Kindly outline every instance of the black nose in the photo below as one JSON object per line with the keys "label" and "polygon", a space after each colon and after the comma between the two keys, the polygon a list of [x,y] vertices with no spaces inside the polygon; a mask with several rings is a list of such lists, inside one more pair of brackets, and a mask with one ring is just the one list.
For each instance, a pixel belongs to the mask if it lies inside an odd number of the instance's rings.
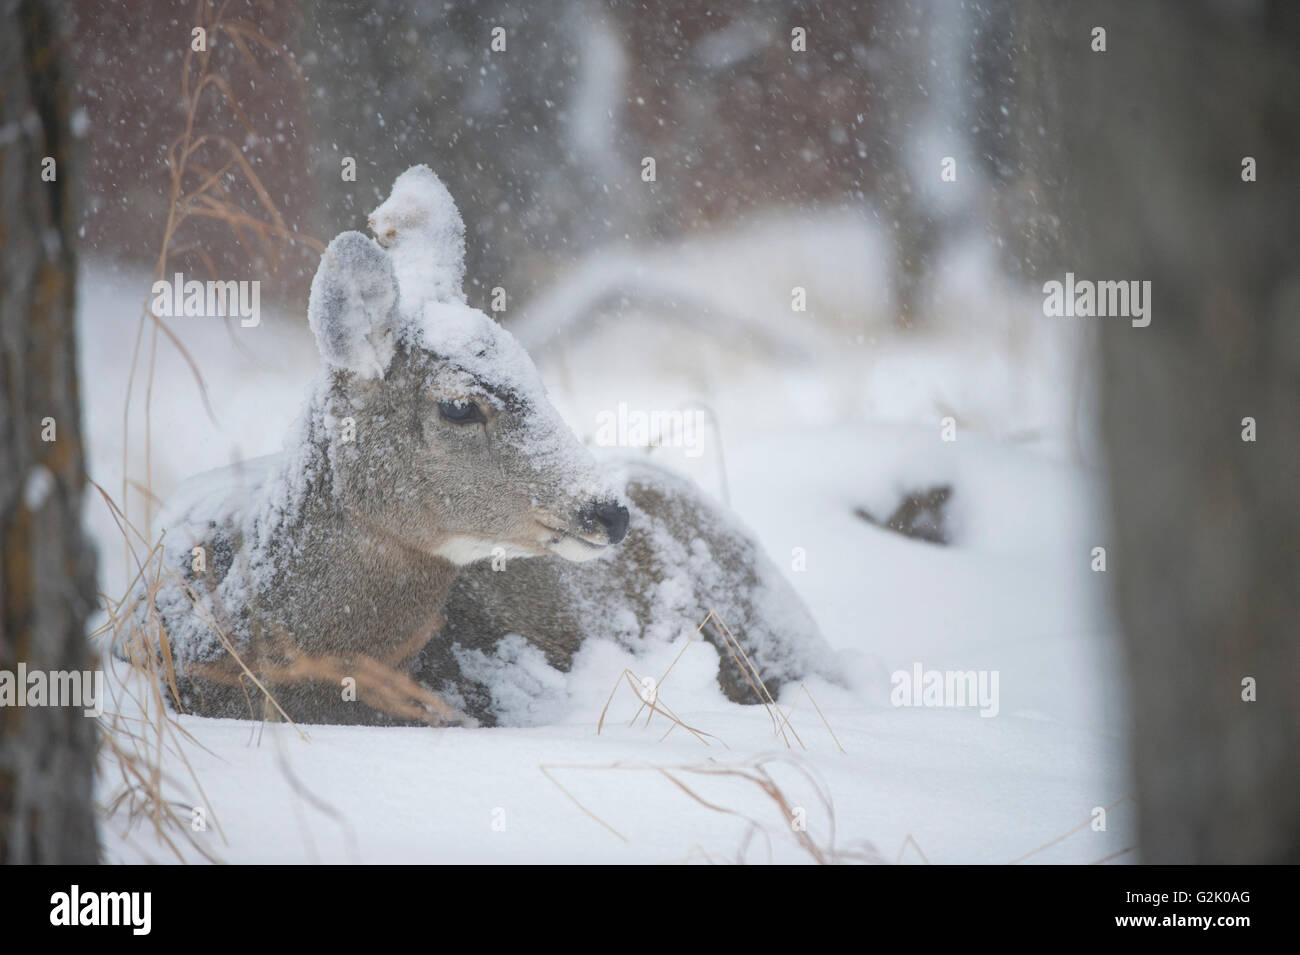
{"label": "black nose", "polygon": [[584,508],[581,514],[583,521],[589,525],[598,525],[606,531],[609,544],[618,544],[625,536],[629,522],[629,513],[626,507],[611,501],[597,503]]}

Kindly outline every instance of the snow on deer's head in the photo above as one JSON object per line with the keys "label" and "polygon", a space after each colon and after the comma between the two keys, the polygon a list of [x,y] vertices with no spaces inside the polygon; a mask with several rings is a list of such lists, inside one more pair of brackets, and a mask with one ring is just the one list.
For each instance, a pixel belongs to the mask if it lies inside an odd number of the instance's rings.
{"label": "snow on deer's head", "polygon": [[[312,285],[309,318],[323,357],[333,371],[327,416],[353,418],[356,428],[347,441],[331,434],[329,450],[335,493],[342,496],[346,512],[374,532],[460,564],[493,557],[556,555],[575,561],[591,559],[624,537],[629,515],[601,476],[594,461],[551,405],[534,364],[514,338],[486,315],[464,304],[460,288],[464,230],[446,222],[447,208],[460,223],[453,204],[426,206],[443,219],[433,227],[408,205],[392,219],[392,198],[371,217],[392,228],[383,246],[355,231],[338,235],[326,250]],[[440,236],[453,247],[436,247]]]}

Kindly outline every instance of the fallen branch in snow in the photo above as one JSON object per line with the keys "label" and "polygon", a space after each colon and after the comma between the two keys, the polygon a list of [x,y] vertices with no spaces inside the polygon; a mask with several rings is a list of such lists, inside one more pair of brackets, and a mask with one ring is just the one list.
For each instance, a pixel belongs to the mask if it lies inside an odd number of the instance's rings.
{"label": "fallen branch in snow", "polygon": [[611,301],[625,307],[632,302],[654,307],[673,317],[681,316],[684,325],[716,335],[722,341],[750,341],[782,359],[804,359],[831,345],[827,335],[805,325],[796,327],[789,320],[789,310],[776,306],[761,315],[748,308],[737,308],[724,292],[671,274],[647,262],[644,252],[602,252],[588,258],[529,302],[523,314],[511,324],[511,330],[526,348],[537,355],[549,346],[571,339],[594,324]]}

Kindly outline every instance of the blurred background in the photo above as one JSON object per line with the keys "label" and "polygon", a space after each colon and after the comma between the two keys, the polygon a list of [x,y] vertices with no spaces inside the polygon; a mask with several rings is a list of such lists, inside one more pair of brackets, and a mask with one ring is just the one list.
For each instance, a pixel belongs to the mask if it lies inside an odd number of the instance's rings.
{"label": "blurred background", "polygon": [[[224,19],[249,25],[267,44],[234,34],[214,36],[212,52],[243,117],[220,94],[202,103],[196,126],[237,138],[291,227],[322,239],[362,222],[396,175],[413,163],[427,162],[451,183],[469,227],[470,297],[502,284],[521,305],[594,252],[676,240],[755,222],[784,211],[860,217],[885,234],[889,291],[901,322],[915,319],[934,256],[975,232],[998,245],[1000,263],[1017,272],[1036,264],[1045,240],[1040,157],[1046,145],[1033,35],[1044,24],[1014,0],[979,3],[732,3],[711,10],[686,1],[649,4],[568,0],[543,5],[505,2],[426,4],[398,2],[272,3],[227,3]],[[177,83],[191,19],[189,5],[138,0],[129,6],[91,0],[72,9],[77,61],[89,67],[80,82],[87,113],[87,245],[133,261],[152,262],[168,196],[162,129],[181,129],[186,118]],[[228,230],[215,226],[203,241],[214,259],[267,271],[269,262],[249,261]],[[306,256],[273,272],[283,298],[301,295],[315,266]],[[954,184],[939,181],[940,156],[953,156],[959,171]],[[641,160],[656,158],[657,181],[641,181]],[[356,160],[356,183],[340,180],[343,157]],[[791,49],[799,29],[816,56]],[[504,29],[504,49],[492,50],[492,29]]]}
{"label": "blurred background", "polygon": [[[168,244],[168,272],[260,280],[275,349],[232,335],[248,362],[239,387],[218,384],[226,422],[278,404],[257,396],[297,393],[296,368],[315,369],[301,317],[321,245],[344,229],[361,229],[397,174],[416,162],[430,164],[449,186],[467,223],[467,296],[513,331],[539,362],[571,423],[590,439],[601,410],[707,408],[717,449],[723,422],[735,440],[798,426],[890,422],[936,428],[943,417],[1006,442],[1032,445],[1078,465],[1094,463],[1088,329],[1082,324],[1029,322],[1043,274],[1057,274],[1060,170],[1049,122],[1055,88],[1044,79],[1051,27],[1025,3],[735,3],[710,10],[691,3],[286,3],[231,2],[213,30],[207,68],[215,79],[192,108],[181,84],[193,16],[188,6],[141,0],[126,18],[114,3],[77,4],[72,20],[84,146],[82,247],[103,282],[131,286],[157,262],[171,197],[168,148],[186,126],[210,138],[194,151],[193,177],[217,170],[222,201],[273,222],[273,231],[248,230],[207,208],[178,225]],[[673,461],[716,490],[726,485],[718,453]],[[151,462],[153,487],[164,492],[179,478],[165,457]],[[228,442],[179,455],[185,466],[229,456]],[[240,426],[240,454],[267,449],[259,433]],[[212,328],[175,326],[182,341],[205,341]],[[234,142],[256,183],[221,150]],[[752,413],[755,391],[773,397],[761,416]],[[124,337],[106,333],[104,352],[119,351]]]}

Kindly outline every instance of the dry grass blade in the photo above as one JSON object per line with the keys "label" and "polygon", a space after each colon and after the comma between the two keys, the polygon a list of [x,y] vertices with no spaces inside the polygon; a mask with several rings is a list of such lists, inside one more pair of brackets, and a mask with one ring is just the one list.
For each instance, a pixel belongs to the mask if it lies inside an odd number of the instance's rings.
{"label": "dry grass blade", "polygon": [[553,766],[542,764],[539,769],[546,778],[568,799],[581,811],[616,837],[626,843],[630,841],[600,817],[593,812],[582,803],[552,775],[551,770],[555,769],[576,768],[571,766],[563,766],[559,765]]}
{"label": "dry grass blade", "polygon": [[1092,865],[1101,865],[1126,854],[1136,850],[1137,846],[1130,846],[1106,856],[1089,864]]}
{"label": "dry grass blade", "polygon": [[901,864],[903,856],[909,844],[919,856],[924,864],[931,865],[930,861],[924,852],[914,838],[911,833],[907,833],[905,836],[895,860],[895,864]]}
{"label": "dry grass blade", "polygon": [[[156,842],[179,859],[185,859],[187,846],[209,861],[217,861],[211,849],[197,838],[180,804],[165,793],[180,786],[191,787],[209,805],[185,749],[196,741],[180,724],[163,693],[179,698],[170,644],[153,607],[153,596],[168,577],[161,560],[161,545],[147,532],[157,500],[152,483],[152,408],[159,335],[171,343],[190,370],[208,419],[217,421],[209,393],[195,357],[167,324],[154,314],[146,296],[136,330],[122,410],[121,500],[115,502],[101,486],[91,481],[109,509],[123,540],[125,563],[132,578],[121,601],[100,596],[109,621],[104,628],[141,676],[142,694],[127,686],[127,702],[139,711],[138,717],[112,712],[101,719],[102,770],[115,772],[121,788],[109,794],[103,808],[106,824],[115,825],[119,813],[126,813],[124,840],[135,845],[129,830],[148,817]],[[185,49],[180,78],[183,127],[165,153],[170,179],[167,215],[153,272],[155,282],[168,274],[173,256],[192,252],[214,276],[218,267],[199,241],[183,242],[177,239],[190,217],[224,220],[245,247],[255,241],[260,252],[275,254],[278,242],[300,243],[320,251],[324,245],[289,228],[248,159],[230,138],[215,130],[200,132],[197,127],[201,104],[224,108],[244,132],[256,138],[257,130],[211,50]],[[224,32],[246,66],[258,69],[254,48],[269,56],[286,59],[300,81],[303,74],[287,49],[269,40],[250,22],[225,18],[229,4],[198,0],[192,22],[209,36]],[[143,416],[145,474],[139,479],[130,474],[132,399],[144,359],[146,325],[149,329]],[[231,187],[237,184],[254,198],[258,216],[240,206]],[[164,771],[164,757],[175,758],[186,770],[186,779],[175,779]],[[130,502],[132,492],[144,500],[143,521],[132,520]],[[270,691],[239,661],[248,678],[276,705]],[[223,629],[209,615],[205,620],[233,654]],[[366,669],[368,682],[382,682],[378,669]],[[133,600],[142,594],[149,606],[142,615]],[[202,603],[187,587],[187,595],[196,607]],[[395,692],[419,697],[403,685]],[[441,701],[419,700],[421,704],[435,708]],[[214,811],[208,814],[221,832]]]}
{"label": "dry grass blade", "polygon": [[[121,786],[115,793],[111,790],[102,811],[106,824],[112,826],[119,811],[125,810],[124,839],[138,822],[149,819],[155,839],[178,859],[185,860],[184,844],[208,861],[218,861],[209,846],[197,838],[192,807],[175,802],[166,793],[190,784],[205,807],[210,804],[184,749],[195,742],[165,705],[156,664],[151,669],[144,660],[134,661],[147,675],[143,683],[147,691],[141,696],[124,687],[140,717],[127,716],[114,686],[116,711],[107,711],[101,719],[100,744],[111,758],[99,763],[101,772],[109,765],[116,770]],[[109,618],[105,628],[118,637],[128,634],[132,625],[127,599],[116,602],[104,599],[104,608]],[[164,753],[178,758],[186,770],[186,780],[178,779],[163,771]],[[222,832],[215,811],[210,815],[218,833]]]}
{"label": "dry grass blade", "polygon": [[[1055,838],[1010,861],[1007,865],[1015,865],[1037,854],[1062,842],[1071,835],[1088,827],[1093,820],[1089,818]],[[1116,807],[1129,800],[1131,796],[1125,795],[1103,809],[1108,813]]]}
{"label": "dry grass blade", "polygon": [[[847,751],[840,742],[832,727],[806,685],[801,683],[799,691],[808,698],[841,754],[847,755]],[[783,725],[788,723],[792,718],[798,701],[798,697],[783,716]]]}
{"label": "dry grass blade", "polygon": [[[777,831],[791,833],[798,847],[819,865],[856,861],[879,863],[884,861],[869,843],[855,849],[838,848],[835,844],[835,813],[828,790],[807,766],[789,756],[770,756],[732,765],[714,763],[668,766],[617,762],[605,765],[545,764],[538,768],[581,811],[624,842],[631,841],[583,803],[555,778],[556,770],[651,773],[665,780],[693,803],[712,812],[741,820],[747,824],[746,835],[734,861],[743,863],[754,836],[762,836],[770,858],[774,850],[774,836]],[[690,776],[735,779],[753,786],[778,812],[783,825],[777,830],[747,812],[732,808],[704,795],[686,779]],[[793,825],[793,820],[803,816],[797,805],[767,769],[773,763],[780,763],[793,769],[810,787],[829,820],[825,841],[816,841],[806,828]]]}
{"label": "dry grass blade", "polygon": [[[705,745],[709,745],[708,739],[715,739],[727,749],[726,743],[718,737],[691,726],[682,720],[663,703],[656,688],[648,701],[645,684],[629,669],[625,668],[620,675],[598,719],[597,734],[602,732],[607,713],[619,688],[625,679],[644,707],[648,706],[653,713],[659,713],[670,720],[669,732],[679,726],[694,736]],[[629,725],[637,719],[635,715]]]}
{"label": "dry grass blade", "polygon": [[[712,616],[711,611],[695,630],[674,659],[657,681],[656,687],[661,688],[684,654],[688,650]],[[633,717],[634,722],[639,716],[641,711],[640,708]],[[646,726],[649,725],[650,714],[648,714]]]}
{"label": "dry grass blade", "polygon": [[[789,739],[785,736],[788,721],[778,720],[781,711],[758,671],[729,627],[714,611],[710,610],[707,620],[712,618],[725,638],[725,643],[733,660],[741,669],[747,680],[767,710],[773,722],[774,731],[783,738],[788,748],[790,747]],[[802,749],[808,749],[792,726],[788,726],[789,730]]]}
{"label": "dry grass blade", "polygon": [[[729,746],[718,737],[688,725],[674,714],[662,701],[662,688],[674,669],[708,624],[714,623],[717,633],[771,719],[774,733],[786,742],[787,748],[791,748],[787,732],[796,740],[802,749],[808,749],[791,723],[797,700],[787,713],[778,705],[752,662],[731,630],[714,610],[710,610],[656,682],[647,682],[626,668],[619,676],[601,712],[597,727],[598,734],[602,731],[610,707],[625,677],[639,697],[640,705],[628,723],[632,726],[645,710],[647,728],[656,711],[670,718],[671,722],[661,741],[679,726],[699,737],[707,736]],[[800,684],[800,692],[807,696],[839,751],[847,754],[825,715],[805,684]]]}

